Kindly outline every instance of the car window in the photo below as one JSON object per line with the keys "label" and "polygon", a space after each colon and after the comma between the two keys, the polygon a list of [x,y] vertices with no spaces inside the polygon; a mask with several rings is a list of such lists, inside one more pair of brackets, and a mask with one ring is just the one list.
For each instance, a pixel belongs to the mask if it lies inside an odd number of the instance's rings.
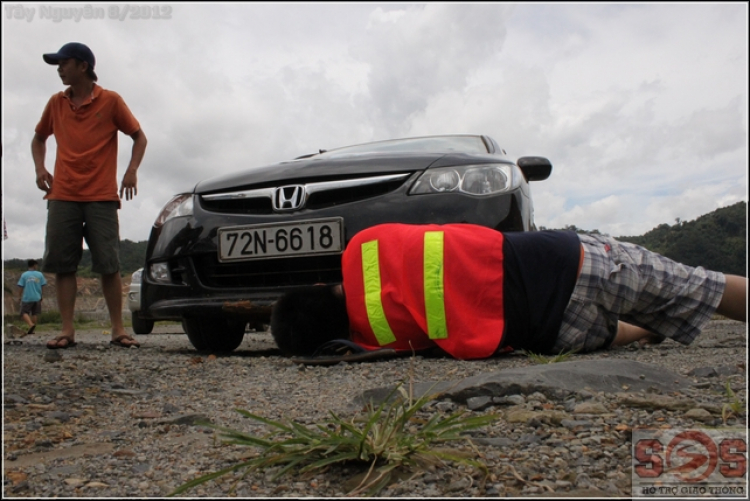
{"label": "car window", "polygon": [[383,141],[339,148],[322,153],[317,157],[332,157],[346,155],[369,153],[387,153],[410,152],[417,153],[422,152],[439,153],[448,152],[477,153],[484,154],[488,153],[487,147],[481,137],[477,136],[434,136],[428,137]]}

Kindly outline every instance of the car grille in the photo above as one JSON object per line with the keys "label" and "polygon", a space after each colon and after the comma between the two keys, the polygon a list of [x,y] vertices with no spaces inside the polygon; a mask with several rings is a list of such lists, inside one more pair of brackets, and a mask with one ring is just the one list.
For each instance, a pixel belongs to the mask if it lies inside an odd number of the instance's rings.
{"label": "car grille", "polygon": [[193,257],[195,269],[201,282],[207,287],[227,289],[240,289],[305,285],[317,283],[338,283],[342,281],[341,264],[341,255],[316,256],[292,258],[268,259],[230,263],[220,263],[215,255]]}
{"label": "car grille", "polygon": [[[394,191],[401,187],[410,174],[402,173],[370,177],[331,180],[301,184],[305,189],[305,202],[298,209],[305,208],[314,210],[368,199]],[[273,203],[276,187],[264,188],[224,193],[207,194],[200,196],[201,209],[212,212],[243,214],[270,214],[274,213]]]}

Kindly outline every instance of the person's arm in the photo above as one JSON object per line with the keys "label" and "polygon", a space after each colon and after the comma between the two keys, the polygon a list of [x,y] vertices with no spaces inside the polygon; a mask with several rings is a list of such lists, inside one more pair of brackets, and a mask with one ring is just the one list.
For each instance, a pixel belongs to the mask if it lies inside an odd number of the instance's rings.
{"label": "person's arm", "polygon": [[32,157],[34,162],[36,175],[36,184],[39,189],[48,193],[52,190],[53,176],[49,173],[45,167],[46,147],[46,141],[48,136],[40,135],[39,133],[35,133],[31,143]]}
{"label": "person's arm", "polygon": [[123,177],[120,192],[120,199],[124,194],[127,200],[132,199],[137,193],[137,170],[140,165],[145,154],[147,143],[147,138],[141,129],[132,134],[133,144],[130,163]]}
{"label": "person's arm", "polygon": [[610,346],[612,347],[619,346],[623,346],[637,341],[641,344],[652,343],[657,344],[663,340],[664,338],[650,331],[622,321],[618,321],[618,328],[616,336]]}

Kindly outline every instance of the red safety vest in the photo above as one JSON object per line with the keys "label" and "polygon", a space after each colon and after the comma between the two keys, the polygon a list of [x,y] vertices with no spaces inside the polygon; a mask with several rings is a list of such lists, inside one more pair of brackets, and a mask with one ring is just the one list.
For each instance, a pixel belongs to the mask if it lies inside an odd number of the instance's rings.
{"label": "red safety vest", "polygon": [[500,232],[480,226],[464,224],[428,225],[384,224],[361,231],[351,239],[342,257],[344,288],[353,341],[368,349],[387,347],[402,351],[418,350],[438,346],[456,359],[488,358],[498,349],[504,330],[503,287],[503,236]]}

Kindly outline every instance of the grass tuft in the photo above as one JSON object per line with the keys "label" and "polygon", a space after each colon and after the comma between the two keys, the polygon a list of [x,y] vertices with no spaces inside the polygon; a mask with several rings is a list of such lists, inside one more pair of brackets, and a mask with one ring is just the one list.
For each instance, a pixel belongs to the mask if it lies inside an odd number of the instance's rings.
{"label": "grass tuft", "polygon": [[567,352],[562,352],[557,355],[553,356],[547,356],[540,354],[527,351],[524,351],[524,354],[536,364],[541,364],[556,363],[565,361],[571,357],[572,355],[576,353],[576,350],[572,350]]}
{"label": "grass tuft", "polygon": [[334,465],[361,465],[366,471],[361,481],[348,494],[352,496],[363,495],[373,496],[398,479],[406,472],[416,474],[423,470],[448,460],[476,468],[488,475],[487,467],[483,462],[466,457],[461,451],[435,446],[456,441],[471,443],[465,432],[490,424],[496,419],[496,415],[466,416],[467,411],[457,411],[445,417],[434,413],[428,420],[415,417],[435,395],[428,392],[415,401],[402,385],[398,385],[379,406],[367,405],[364,414],[347,420],[332,412],[324,422],[307,427],[291,421],[283,422],[271,420],[244,410],[236,409],[243,416],[266,425],[271,430],[267,435],[260,437],[207,423],[203,425],[219,430],[224,443],[263,449],[258,456],[185,483],[169,495],[174,496],[206,482],[236,471],[244,470],[246,475],[253,470],[277,469],[271,478],[274,481],[286,475],[322,472]]}
{"label": "grass tuft", "polygon": [[724,404],[722,408],[722,420],[725,426],[731,417],[737,417],[741,416],[744,410],[744,403],[739,399],[731,388],[729,380],[727,381],[725,387],[725,395],[729,402]]}

